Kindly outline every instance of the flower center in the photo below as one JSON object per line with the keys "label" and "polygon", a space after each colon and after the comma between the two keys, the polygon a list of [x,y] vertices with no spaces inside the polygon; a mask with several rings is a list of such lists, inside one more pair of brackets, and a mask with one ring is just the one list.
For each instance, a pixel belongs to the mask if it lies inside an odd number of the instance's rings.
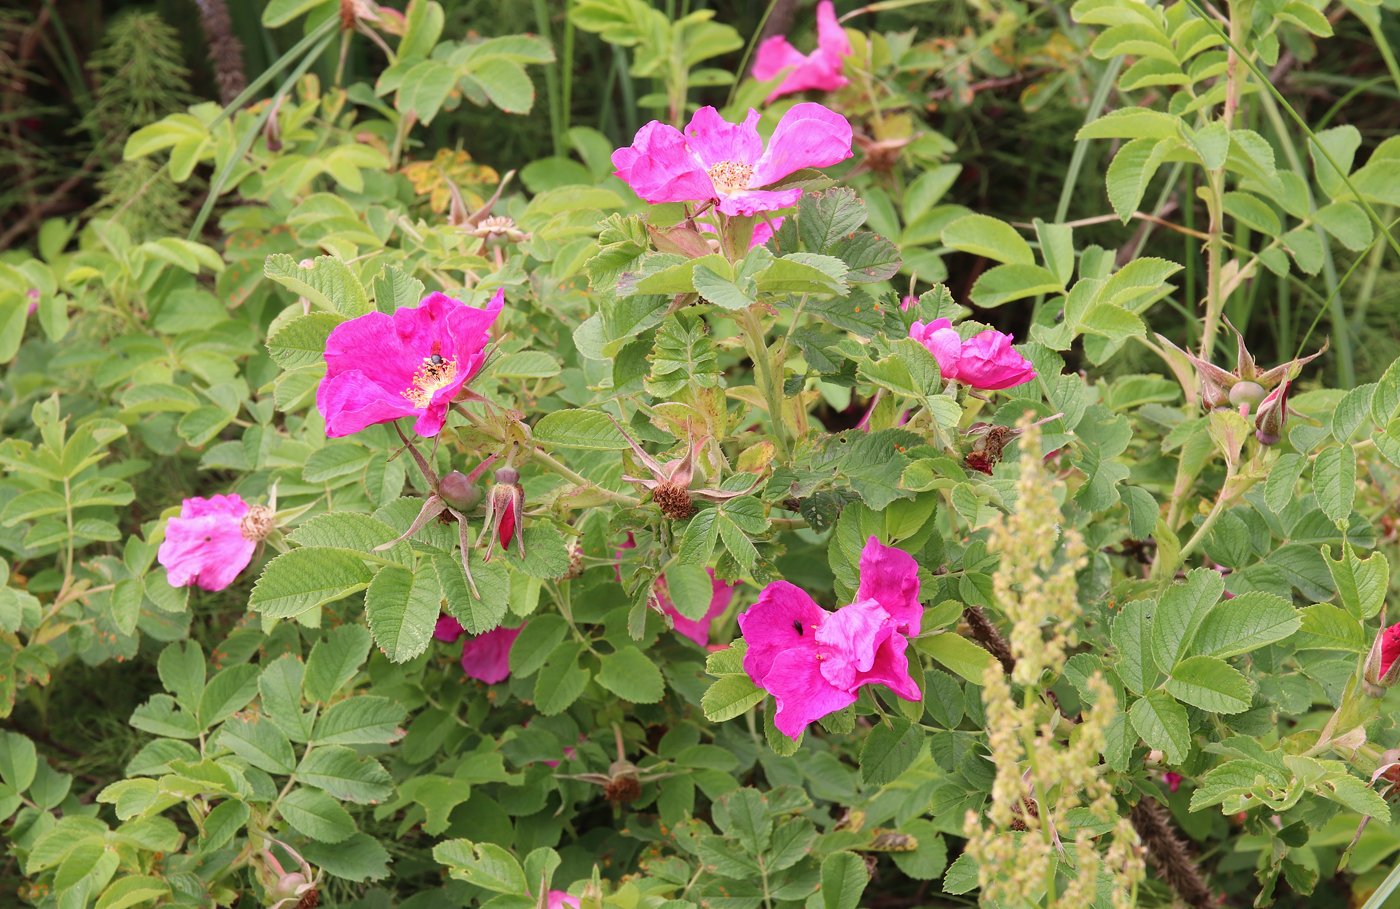
{"label": "flower center", "polygon": [[422,409],[427,408],[436,392],[450,384],[457,375],[457,359],[446,359],[435,353],[425,358],[414,375],[411,386],[401,393],[416,407]]}
{"label": "flower center", "polygon": [[274,513],[269,507],[262,505],[252,505],[240,521],[240,533],[247,540],[259,542],[267,537],[276,525]]}
{"label": "flower center", "polygon": [[723,161],[712,166],[706,171],[717,191],[727,195],[748,189],[754,172],[752,165],[731,161]]}

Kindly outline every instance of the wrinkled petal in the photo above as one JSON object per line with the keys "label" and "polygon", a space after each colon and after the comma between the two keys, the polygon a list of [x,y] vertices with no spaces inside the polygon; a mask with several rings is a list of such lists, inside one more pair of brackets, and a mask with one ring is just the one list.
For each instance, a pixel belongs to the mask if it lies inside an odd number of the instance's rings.
{"label": "wrinkled petal", "polygon": [[756,187],[770,185],[801,169],[827,167],[851,157],[852,128],[844,117],[819,104],[807,102],[794,105],[779,121],[757,166],[751,185]]}
{"label": "wrinkled petal", "polygon": [[750,109],[744,120],[737,124],[728,123],[713,106],[705,106],[698,109],[685,129],[684,135],[689,148],[700,160],[706,168],[722,162],[729,162],[753,165],[763,154],[763,141],[756,128],[760,117],[758,111]]}
{"label": "wrinkled petal", "polygon": [[1036,375],[1032,364],[1011,347],[1012,336],[993,330],[986,330],[975,335],[962,345],[958,363],[958,380],[975,388],[985,390],[999,390],[1021,385],[1034,379]]}
{"label": "wrinkled petal", "polygon": [[466,631],[455,618],[447,615],[441,615],[437,620],[433,636],[437,640],[449,643],[456,642]]}
{"label": "wrinkled petal", "polygon": [[775,696],[776,708],[773,724],[790,739],[796,740],[810,723],[853,704],[857,698],[856,694],[831,685],[822,674],[821,664],[812,648],[797,647],[777,654],[772,662],[763,687]]}
{"label": "wrinkled petal", "polygon": [[894,623],[889,614],[873,600],[862,600],[856,603],[845,606],[828,616],[815,635],[822,656],[820,669],[823,676],[829,683],[844,690],[853,691],[859,686],[859,676],[870,671],[875,664],[877,652],[894,631]]}
{"label": "wrinkled petal", "polygon": [[857,601],[873,600],[895,621],[897,632],[908,635],[917,635],[920,629],[923,610],[919,600],[920,587],[917,562],[911,555],[897,548],[882,545],[876,536],[870,536],[860,558],[860,579]]}
{"label": "wrinkled petal", "polygon": [[818,50],[836,62],[839,70],[840,61],[852,54],[852,46],[843,26],[839,22],[836,16],[834,6],[831,0],[822,0],[817,4],[816,15],[818,42]]}
{"label": "wrinkled petal", "polygon": [[616,169],[614,174],[625,182],[645,201],[655,204],[659,203],[708,200],[716,196],[714,186],[697,158],[688,147],[685,137],[675,128],[653,120],[639,129],[632,146],[616,150],[611,158]]}
{"label": "wrinkled petal", "polygon": [[890,635],[881,642],[869,671],[857,673],[856,685],[875,684],[883,685],[905,700],[920,700],[921,694],[917,682],[911,677],[907,655],[908,639],[898,633]]}
{"label": "wrinkled petal", "polygon": [[779,654],[796,648],[816,653],[815,632],[829,615],[806,592],[786,581],[776,581],[765,587],[755,604],[739,616],[738,623],[747,645],[743,666],[745,671],[756,684],[763,688],[774,661]]}
{"label": "wrinkled petal", "polygon": [[328,378],[353,371],[362,373],[368,381],[387,389],[401,390],[409,385],[423,355],[415,353],[414,343],[429,347],[432,339],[423,337],[415,324],[405,319],[401,325],[392,315],[375,311],[338,324],[328,336],[324,353]]}
{"label": "wrinkled petal", "polygon": [[958,379],[959,360],[963,342],[947,318],[941,318],[927,324],[917,320],[910,327],[910,337],[922,344],[934,357],[938,363],[941,375],[944,380],[954,380]]}
{"label": "wrinkled petal", "polygon": [[520,628],[499,627],[491,631],[470,638],[462,645],[461,666],[467,676],[489,684],[497,684],[510,676],[509,657],[511,647],[521,632]]}
{"label": "wrinkled petal", "polygon": [[803,192],[799,187],[781,190],[752,190],[739,192],[721,197],[717,207],[722,213],[733,216],[737,215],[750,216],[763,212],[780,210],[795,205]]}
{"label": "wrinkled petal", "polygon": [[394,395],[373,381],[363,371],[355,370],[324,378],[317,389],[316,406],[325,419],[327,437],[341,437],[358,432],[372,425],[391,421],[418,413],[411,403],[401,395]]}
{"label": "wrinkled petal", "polygon": [[217,591],[228,587],[248,565],[256,549],[256,542],[243,536],[241,522],[249,507],[239,495],[226,495],[207,499],[196,497],[184,501],[180,515],[167,521],[166,535],[158,550],[157,559],[167,571],[168,583],[175,587],[195,585],[206,591]]}
{"label": "wrinkled petal", "polygon": [[771,81],[786,72],[784,79],[767,97],[770,102],[781,96],[807,90],[834,91],[846,85],[848,81],[841,72],[844,59],[852,53],[849,38],[837,20],[831,0],[822,0],[817,7],[817,48],[811,54],[803,55],[783,36],[771,36],[758,47],[752,72],[758,81]]}

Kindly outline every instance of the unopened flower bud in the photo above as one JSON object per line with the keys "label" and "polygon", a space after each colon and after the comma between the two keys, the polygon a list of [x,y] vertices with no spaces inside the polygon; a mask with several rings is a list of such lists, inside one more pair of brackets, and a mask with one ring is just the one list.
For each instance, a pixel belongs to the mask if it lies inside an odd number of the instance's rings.
{"label": "unopened flower bud", "polygon": [[1237,408],[1246,405],[1252,409],[1265,399],[1266,390],[1256,382],[1250,381],[1240,381],[1228,390],[1228,399],[1230,404]]}
{"label": "unopened flower bud", "polygon": [[508,548],[513,538],[517,543],[517,549],[522,558],[525,554],[523,534],[517,534],[521,524],[524,493],[518,470],[510,467],[503,467],[496,470],[494,476],[495,482],[491,489],[487,504],[486,525],[493,538],[488,545],[485,558],[489,558],[497,540],[503,549]]}
{"label": "unopened flower bud", "polygon": [[1363,670],[1363,678],[1367,685],[1382,690],[1395,684],[1400,677],[1400,637],[1400,623],[1396,623],[1384,629],[1377,635],[1369,652]]}
{"label": "unopened flower bud", "polygon": [[438,487],[438,494],[449,506],[461,512],[467,512],[476,508],[483,500],[483,491],[464,474],[454,470],[442,477]]}
{"label": "unopened flower bud", "polygon": [[1287,396],[1291,382],[1285,381],[1262,399],[1255,416],[1256,438],[1262,445],[1274,445],[1280,441],[1287,414]]}

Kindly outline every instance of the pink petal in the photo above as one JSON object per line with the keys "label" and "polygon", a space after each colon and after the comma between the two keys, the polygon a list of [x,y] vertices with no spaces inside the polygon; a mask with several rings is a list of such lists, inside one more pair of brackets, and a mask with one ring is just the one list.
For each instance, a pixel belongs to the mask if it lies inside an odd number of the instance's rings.
{"label": "pink petal", "polygon": [[433,635],[436,640],[451,643],[456,641],[466,632],[457,620],[451,616],[443,614],[438,618]]}
{"label": "pink petal", "polygon": [[221,590],[229,586],[248,565],[256,549],[256,543],[242,535],[241,520],[248,510],[247,504],[237,495],[187,499],[182,505],[181,515],[168,521],[165,538],[157,552],[158,562],[167,569],[168,582],[175,587],[194,585],[208,591]]}
{"label": "pink petal", "polygon": [[852,54],[852,47],[848,36],[836,17],[833,3],[828,0],[822,0],[817,4],[816,15],[819,51],[827,55],[829,60],[835,61],[839,72],[840,61]]}
{"label": "pink petal", "polygon": [[466,676],[490,684],[496,684],[509,677],[509,654],[512,645],[521,632],[520,628],[499,627],[491,631],[470,638],[462,645],[461,664]]}
{"label": "pink petal", "polygon": [[547,909],[564,909],[564,907],[570,907],[570,909],[579,909],[580,905],[579,899],[570,895],[565,891],[557,890],[549,890],[547,897]]}
{"label": "pink petal", "polygon": [[781,226],[786,219],[782,216],[762,219],[755,224],[750,244],[750,249],[767,244]]}
{"label": "pink petal", "polygon": [[907,655],[908,639],[898,633],[889,635],[881,644],[870,669],[857,675],[856,681],[857,685],[874,684],[884,685],[904,700],[920,700],[922,696],[917,682],[911,677]]}
{"label": "pink petal", "polygon": [[707,168],[722,162],[729,162],[753,165],[763,154],[763,141],[757,129],[760,114],[751,108],[742,123],[732,124],[722,118],[714,107],[706,106],[698,109],[685,129],[685,137],[689,148]]}
{"label": "pink petal", "polygon": [[985,390],[997,390],[1013,387],[1031,381],[1036,375],[1032,364],[1011,347],[1012,336],[993,330],[984,330],[963,343],[958,365],[958,380],[975,388]]}
{"label": "pink petal", "polygon": [[405,397],[389,392],[359,369],[324,378],[317,389],[316,406],[325,419],[327,437],[340,437],[358,432],[371,425],[392,421],[418,412]]}
{"label": "pink petal", "polygon": [[1379,675],[1384,676],[1400,656],[1400,623],[1396,623],[1385,629],[1382,635]]}
{"label": "pink petal", "polygon": [[844,117],[819,104],[807,102],[795,105],[781,118],[755,171],[751,186],[768,186],[801,169],[827,167],[851,157],[852,128]]}
{"label": "pink petal", "polygon": [[894,632],[894,624],[889,614],[872,600],[863,600],[841,608],[830,615],[814,635],[819,645],[822,656],[820,668],[824,678],[837,688],[853,692],[859,685],[858,676],[871,670],[875,663],[877,651]]}
{"label": "pink petal", "polygon": [[787,581],[776,581],[765,587],[755,604],[738,617],[738,623],[747,645],[743,666],[745,671],[758,686],[767,687],[765,681],[777,655],[794,648],[815,652],[816,642],[814,634],[829,615],[802,590]]}
{"label": "pink petal", "polygon": [[860,580],[857,601],[873,600],[893,619],[900,634],[917,635],[920,629],[923,610],[919,600],[920,587],[917,562],[907,553],[897,548],[882,545],[876,536],[870,536],[860,558]]}
{"label": "pink petal", "polygon": [[717,208],[723,213],[732,216],[736,215],[751,216],[764,212],[780,210],[796,204],[802,193],[800,187],[782,190],[752,190],[721,196]]}
{"label": "pink petal", "polygon": [[856,701],[857,694],[831,685],[822,674],[821,663],[813,649],[798,647],[777,654],[762,686],[775,696],[776,707],[774,725],[791,739],[796,740],[810,723],[833,712],[843,709]]}
{"label": "pink petal", "polygon": [[[765,82],[774,79],[784,70],[792,71],[806,63],[807,57],[796,49],[785,36],[775,35],[764,40],[757,49],[752,69],[752,75],[756,80]],[[770,102],[776,96],[784,93],[781,86],[769,98]]]}
{"label": "pink petal", "polygon": [[653,120],[641,128],[636,135],[633,145],[613,152],[612,161],[616,168],[615,175],[630,185],[640,198],[650,203],[659,203],[708,200],[716,196],[715,188],[697,158],[692,154],[683,135],[673,127]]}
{"label": "pink petal", "polygon": [[917,320],[910,327],[910,337],[922,344],[935,358],[939,365],[941,375],[944,380],[954,380],[958,379],[961,352],[963,343],[947,318],[941,318],[927,324]]}

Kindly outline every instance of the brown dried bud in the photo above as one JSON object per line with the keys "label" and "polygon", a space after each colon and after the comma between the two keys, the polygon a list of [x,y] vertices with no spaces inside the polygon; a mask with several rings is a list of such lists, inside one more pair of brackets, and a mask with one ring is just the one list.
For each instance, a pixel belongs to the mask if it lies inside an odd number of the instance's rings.
{"label": "brown dried bud", "polygon": [[653,492],[654,500],[664,515],[673,520],[685,520],[692,516],[695,510],[688,486],[673,482],[659,484]]}
{"label": "brown dried bud", "polygon": [[626,759],[613,762],[609,768],[609,780],[604,786],[604,795],[607,800],[613,803],[624,804],[637,800],[641,794],[641,785],[636,766]]}
{"label": "brown dried bud", "polygon": [[276,524],[274,512],[269,507],[262,505],[251,505],[239,524],[241,535],[247,540],[259,542],[265,539],[275,528]]}

